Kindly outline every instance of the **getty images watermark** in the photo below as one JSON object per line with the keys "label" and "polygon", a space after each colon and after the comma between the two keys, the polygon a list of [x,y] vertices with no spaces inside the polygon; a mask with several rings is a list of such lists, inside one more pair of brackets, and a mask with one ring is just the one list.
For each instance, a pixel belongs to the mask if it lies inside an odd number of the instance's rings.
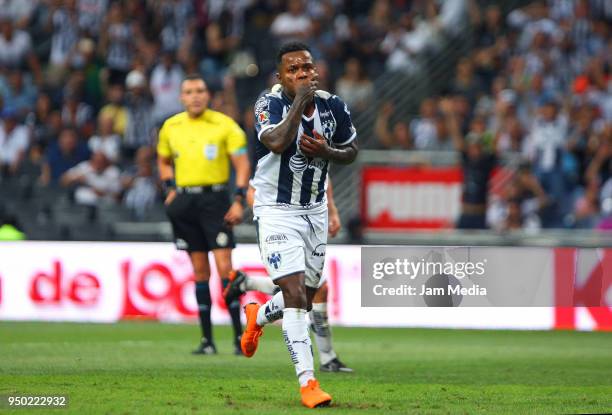
{"label": "getty images watermark", "polygon": [[362,247],[362,270],[361,305],[367,307],[456,307],[493,306],[554,306],[554,281],[550,276],[554,260],[542,250],[531,248],[503,249],[492,247]]}

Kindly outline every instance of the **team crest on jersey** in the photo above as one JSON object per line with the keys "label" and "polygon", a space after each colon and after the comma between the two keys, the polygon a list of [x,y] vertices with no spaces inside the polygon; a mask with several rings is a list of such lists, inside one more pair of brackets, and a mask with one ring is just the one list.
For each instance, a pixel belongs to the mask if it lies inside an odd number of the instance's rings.
{"label": "team crest on jersey", "polygon": [[328,142],[328,143],[331,142],[333,136],[336,130],[336,122],[332,119],[326,119],[326,120],[322,122],[323,135]]}
{"label": "team crest on jersey", "polygon": [[274,269],[278,270],[280,266],[281,262],[281,256],[280,252],[274,252],[269,255],[267,259],[269,264],[274,267]]}

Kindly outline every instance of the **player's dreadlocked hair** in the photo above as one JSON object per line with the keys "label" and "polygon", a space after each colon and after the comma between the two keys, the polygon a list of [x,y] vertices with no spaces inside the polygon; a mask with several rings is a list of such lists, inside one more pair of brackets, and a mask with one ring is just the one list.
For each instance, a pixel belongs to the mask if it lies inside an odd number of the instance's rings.
{"label": "player's dreadlocked hair", "polygon": [[310,48],[305,44],[301,42],[290,42],[281,46],[277,54],[276,61],[279,66],[282,61],[283,55],[291,52],[302,51],[306,51],[311,53]]}

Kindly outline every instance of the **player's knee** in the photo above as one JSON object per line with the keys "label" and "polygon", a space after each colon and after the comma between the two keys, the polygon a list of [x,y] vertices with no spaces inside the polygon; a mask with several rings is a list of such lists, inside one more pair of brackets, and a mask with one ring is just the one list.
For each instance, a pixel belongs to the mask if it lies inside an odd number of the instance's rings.
{"label": "player's knee", "polygon": [[307,298],[306,291],[304,287],[299,285],[292,285],[283,287],[283,295],[285,302],[285,308],[299,308],[306,309],[307,305]]}
{"label": "player's knee", "polygon": [[318,288],[318,289],[314,295],[313,300],[313,302],[318,303],[323,303],[327,302],[328,290],[328,286],[326,282],[324,282],[322,286]]}

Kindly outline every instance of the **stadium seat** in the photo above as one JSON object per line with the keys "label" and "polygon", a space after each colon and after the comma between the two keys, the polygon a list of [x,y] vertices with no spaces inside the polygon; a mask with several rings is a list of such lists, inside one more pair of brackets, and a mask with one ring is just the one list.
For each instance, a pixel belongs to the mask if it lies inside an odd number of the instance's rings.
{"label": "stadium seat", "polygon": [[68,231],[67,239],[74,241],[106,241],[111,239],[111,232],[109,226],[99,223],[83,223],[70,226],[67,227]]}
{"label": "stadium seat", "polygon": [[53,207],[51,212],[53,220],[60,225],[69,225],[69,226],[85,224],[91,224],[95,220],[96,214],[96,207],[92,206],[74,205],[60,203]]}
{"label": "stadium seat", "polygon": [[102,224],[111,225],[118,222],[128,222],[134,220],[133,216],[130,210],[120,205],[112,205],[108,206],[99,206],[97,213],[97,221]]}

